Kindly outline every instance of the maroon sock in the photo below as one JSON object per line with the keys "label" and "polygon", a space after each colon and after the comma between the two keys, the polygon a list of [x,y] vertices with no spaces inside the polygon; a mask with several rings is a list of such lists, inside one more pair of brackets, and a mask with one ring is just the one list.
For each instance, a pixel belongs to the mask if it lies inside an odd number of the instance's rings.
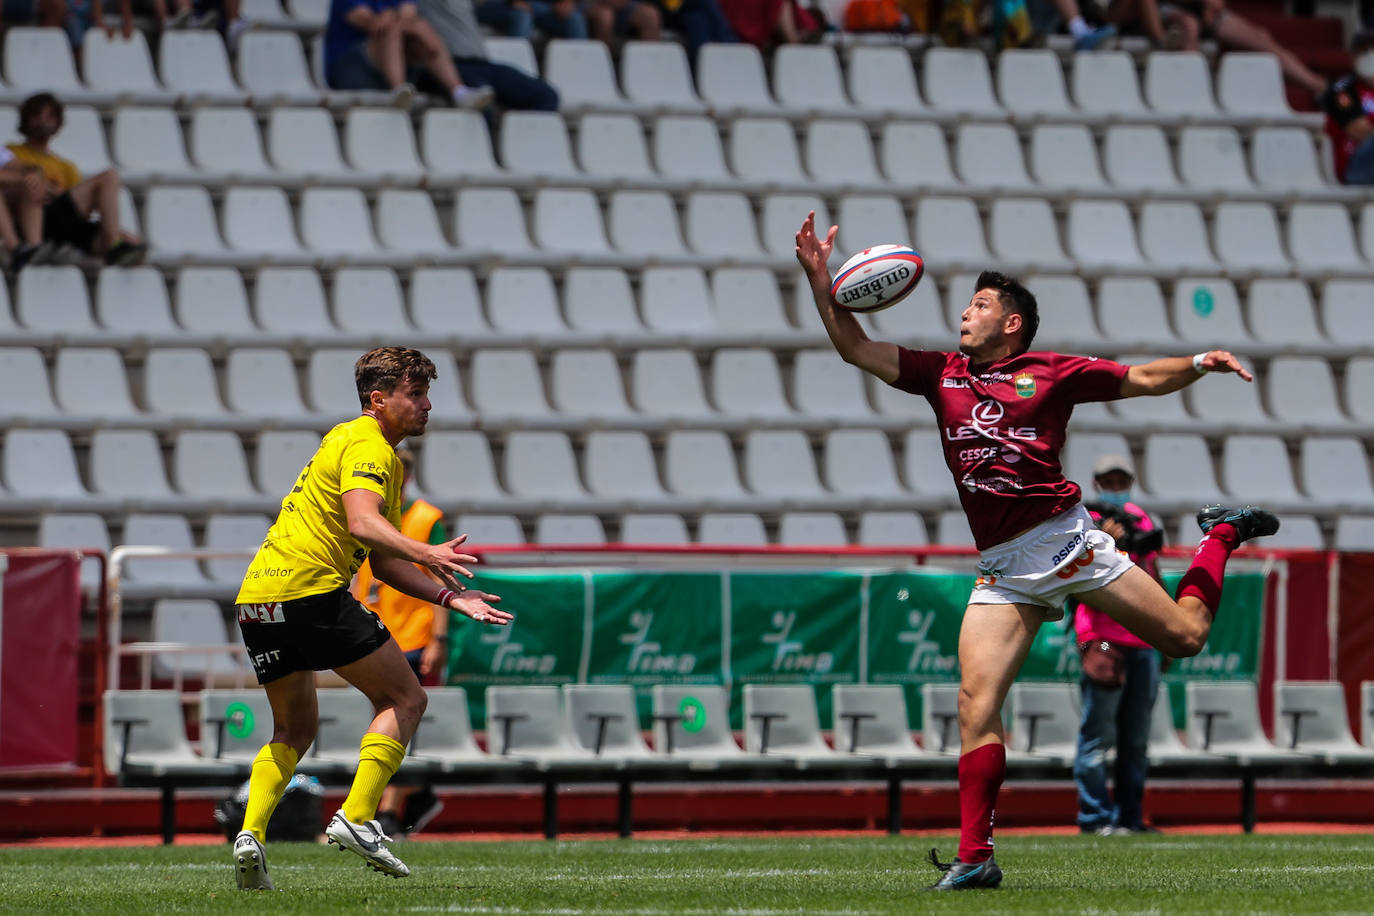
{"label": "maroon sock", "polygon": [[1233,525],[1222,523],[1215,526],[1202,540],[1198,546],[1191,565],[1180,581],[1176,596],[1177,600],[1189,595],[1198,598],[1215,615],[1220,601],[1225,567],[1231,553],[1238,545],[1238,534]]}
{"label": "maroon sock", "polygon": [[1006,754],[1004,744],[991,742],[959,757],[958,776],[961,824],[958,858],[963,863],[974,864],[985,861],[993,855],[992,831],[995,813],[995,802],[1006,771]]}

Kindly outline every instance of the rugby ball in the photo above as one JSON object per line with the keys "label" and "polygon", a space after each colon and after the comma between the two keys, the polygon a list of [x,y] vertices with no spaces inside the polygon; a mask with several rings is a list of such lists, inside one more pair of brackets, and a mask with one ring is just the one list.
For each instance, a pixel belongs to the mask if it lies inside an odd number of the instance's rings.
{"label": "rugby ball", "polygon": [[885,309],[894,305],[912,292],[924,274],[924,262],[920,255],[909,246],[897,244],[885,244],[868,248],[852,256],[841,266],[832,283],[831,292],[832,300],[836,306],[853,312],[868,313]]}

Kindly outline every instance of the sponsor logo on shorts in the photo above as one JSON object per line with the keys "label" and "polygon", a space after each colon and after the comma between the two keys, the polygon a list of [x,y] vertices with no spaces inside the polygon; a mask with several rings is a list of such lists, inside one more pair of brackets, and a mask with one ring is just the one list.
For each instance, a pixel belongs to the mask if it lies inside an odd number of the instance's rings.
{"label": "sponsor logo on shorts", "polygon": [[257,673],[266,673],[266,666],[280,660],[281,650],[274,649],[253,655],[250,658],[251,663]]}
{"label": "sponsor logo on shorts", "polygon": [[1078,547],[1084,543],[1084,536],[1081,532],[1074,534],[1071,540],[1066,544],[1052,557],[1051,566],[1056,566],[1061,562],[1071,556]]}
{"label": "sponsor logo on shorts", "polygon": [[1070,579],[1091,565],[1094,559],[1095,549],[1088,545],[1080,555],[1076,557],[1062,569],[1056,571],[1056,576],[1065,580]]}
{"label": "sponsor logo on shorts", "polygon": [[238,622],[283,623],[284,617],[282,605],[278,602],[271,603],[251,604],[242,604],[238,606]]}

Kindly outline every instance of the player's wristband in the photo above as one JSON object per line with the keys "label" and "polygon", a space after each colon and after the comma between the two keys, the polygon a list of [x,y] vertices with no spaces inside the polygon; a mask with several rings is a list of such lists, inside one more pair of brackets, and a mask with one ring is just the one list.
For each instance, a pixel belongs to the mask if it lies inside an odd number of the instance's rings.
{"label": "player's wristband", "polygon": [[445,587],[440,590],[434,602],[436,604],[442,607],[448,607],[451,600],[459,596],[461,593]]}
{"label": "player's wristband", "polygon": [[1192,367],[1199,375],[1208,373],[1209,369],[1204,365],[1208,352],[1204,352],[1196,355],[1192,358]]}

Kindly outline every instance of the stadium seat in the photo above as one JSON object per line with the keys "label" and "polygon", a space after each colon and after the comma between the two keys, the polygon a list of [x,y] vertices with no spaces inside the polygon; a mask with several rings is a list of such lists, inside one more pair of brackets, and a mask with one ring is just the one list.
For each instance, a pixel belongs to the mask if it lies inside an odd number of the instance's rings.
{"label": "stadium seat", "polygon": [[643,414],[669,420],[700,419],[718,416],[707,402],[696,356],[688,350],[641,350],[634,351],[631,360],[631,389],[634,406]]}
{"label": "stadium seat", "polygon": [[792,685],[747,684],[743,686],[745,748],[750,753],[788,758],[801,768],[841,764],[845,762],[825,741],[821,734],[814,690],[810,684]]}
{"label": "stadium seat", "polygon": [[1202,505],[1216,501],[1221,490],[1217,483],[1210,452],[1202,435],[1190,433],[1153,433],[1146,436],[1143,467],[1143,483],[1148,487],[1148,491],[1161,500]]}
{"label": "stadium seat", "polygon": [[1250,504],[1296,504],[1303,501],[1296,488],[1286,445],[1280,437],[1269,435],[1234,435],[1226,438],[1223,444],[1221,460],[1221,472],[1226,492],[1240,502]]}
{"label": "stadium seat", "polygon": [[778,545],[786,547],[845,547],[849,542],[843,522],[839,515],[829,512],[784,512],[779,518]]}
{"label": "stadium seat", "polygon": [[789,336],[796,332],[787,318],[775,275],[764,268],[744,267],[721,267],[711,272],[711,300],[714,305],[715,324],[724,332],[755,339],[760,335]]}
{"label": "stadium seat", "polygon": [[702,545],[723,546],[767,546],[768,541],[762,520],[756,513],[721,513],[709,512],[702,515],[698,526],[697,543]]}
{"label": "stadium seat", "polygon": [[1103,338],[1097,326],[1087,288],[1080,278],[1071,276],[1042,276],[1037,274],[1026,278],[1026,284],[1040,301],[1054,304],[1042,312],[1035,345],[1039,348],[1043,340],[1045,349],[1060,347],[1072,351],[1084,349],[1099,350],[1103,343]]}
{"label": "stadium seat", "polygon": [[502,166],[515,177],[534,178],[582,179],[581,172],[573,161],[571,146],[563,119],[558,112],[526,111],[513,111],[503,120],[499,143],[499,156]]}
{"label": "stadium seat", "polygon": [[490,60],[510,66],[530,76],[539,77],[540,72],[534,48],[529,39],[518,36],[506,36],[486,35],[484,41],[487,56]]}
{"label": "stadium seat", "polygon": [[909,766],[913,764],[941,762],[939,758],[920,749],[913,741],[903,686],[894,684],[835,684],[832,689],[833,735],[836,752],[879,758],[889,766]]}
{"label": "stadium seat", "polygon": [[[485,434],[473,431],[435,431],[425,435],[417,464],[417,479],[424,491],[438,500],[454,501],[465,505],[473,502],[489,504],[509,498],[498,482],[491,447]],[[458,468],[463,469],[461,474],[454,472]]]}
{"label": "stadium seat", "polygon": [[1374,488],[1371,484],[1370,466],[1363,442],[1352,436],[1307,436],[1302,439],[1299,449],[1299,475],[1303,492],[1312,500],[1348,508],[1362,508],[1374,505]]}
{"label": "stadium seat", "polygon": [[859,546],[874,547],[921,547],[929,544],[929,536],[924,521],[919,514],[909,511],[871,511],[860,514],[856,542]]}
{"label": "stadium seat", "polygon": [[1171,52],[1155,51],[1148,54],[1144,74],[1144,86],[1146,101],[1155,112],[1181,117],[1211,117],[1219,114],[1213,97],[1210,72],[1206,58],[1198,51],[1177,51]]}
{"label": "stadium seat", "polygon": [[669,491],[678,496],[702,500],[708,505],[717,500],[736,500],[744,496],[735,463],[734,453],[729,440],[724,433],[717,430],[670,430],[667,435],[664,451],[663,464],[664,481]]}
{"label": "stadium seat", "polygon": [[[1341,551],[1358,551],[1363,552],[1374,551],[1374,516],[1343,514],[1336,521],[1334,544],[1335,549]],[[1366,730],[1366,742],[1368,743],[1369,730]]]}
{"label": "stadium seat", "polygon": [[[1123,435],[1115,433],[1080,432],[1071,430],[1061,454],[1061,462],[1066,478],[1079,484],[1086,489],[1091,489],[1093,463],[1101,456],[1107,454],[1131,455],[1132,451]],[[1149,481],[1138,481],[1139,485]]]}
{"label": "stadium seat", "polygon": [[151,668],[153,676],[159,678],[193,678],[207,685],[242,685],[251,682],[252,675],[241,640],[231,636],[220,607],[215,601],[204,599],[158,599],[152,605],[151,636],[152,642],[181,644],[190,647],[223,646],[220,651],[198,653],[192,652],[163,652],[152,655]]}
{"label": "stadium seat", "polygon": [[805,112],[813,116],[850,115],[855,105],[846,95],[839,61],[833,48],[827,44],[782,44],[773,52],[771,85],[780,104],[793,112]]}
{"label": "stadium seat", "polygon": [[192,186],[182,187],[160,186],[149,190],[144,202],[149,242],[160,261],[177,260],[204,262],[224,261],[228,252],[220,235],[211,199],[205,188]]}
{"label": "stadium seat", "polygon": [[496,162],[488,127],[480,112],[461,110],[430,108],[422,115],[419,139],[421,155],[431,183],[510,181],[505,172]]}
{"label": "stadium seat", "polygon": [[1090,130],[1086,125],[1041,124],[1033,128],[1030,139],[1029,159],[1031,172],[1040,185],[1057,190],[1084,191],[1102,191],[1108,187],[1098,160],[1097,148]]}
{"label": "stadium seat", "polygon": [[628,404],[620,370],[613,354],[609,350],[590,349],[586,350],[558,350],[553,353],[549,371],[551,400],[555,409],[566,417],[594,417],[598,422],[625,423],[639,419]]}
{"label": "stadium seat", "polygon": [[1216,76],[1216,91],[1221,106],[1228,114],[1263,119],[1291,120],[1295,113],[1287,101],[1281,69],[1277,57],[1271,53],[1229,50],[1219,59]]}
{"label": "stadium seat", "polygon": [[1237,383],[1235,379],[1223,377],[1216,379],[1206,379],[1188,387],[1184,393],[1191,414],[1217,430],[1251,427],[1272,427],[1275,421],[1265,410],[1261,402],[1261,385]]}
{"label": "stadium seat", "polygon": [[496,544],[507,545],[524,545],[525,539],[520,522],[514,515],[464,513],[458,517],[454,527],[455,533],[468,533],[471,544],[487,546]]}
{"label": "stadium seat", "polygon": [[[793,361],[790,389],[798,410],[809,417],[823,417],[834,421],[863,422],[875,416],[867,399],[862,373],[846,363],[831,350],[803,350],[797,352]],[[831,478],[832,489],[835,481]]]}
{"label": "stadium seat", "polygon": [[1225,278],[1180,277],[1175,284],[1172,308],[1172,323],[1181,339],[1196,344],[1227,348],[1235,347],[1251,338],[1244,325],[1239,301],[1233,284]]}
{"label": "stadium seat", "polygon": [[[927,752],[958,756],[960,744],[958,724],[957,703],[959,688],[957,683],[926,682],[921,685],[920,691],[922,703],[922,748]],[[1076,55],[1080,58],[1091,55]]]}
{"label": "stadium seat", "polygon": [[809,502],[823,499],[826,495],[819,481],[810,445],[804,433],[794,430],[750,430],[745,433],[742,464],[746,486],[754,494],[781,500],[785,506],[795,501]]}
{"label": "stadium seat", "polygon": [[574,256],[586,257],[607,256],[611,251],[603,225],[600,205],[592,192],[585,188],[554,189],[542,188],[536,191],[532,213],[533,237],[540,248],[566,258]]}
{"label": "stadium seat", "polygon": [[1045,117],[1053,119],[1071,117],[1076,114],[1068,99],[1062,66],[1056,53],[1047,49],[1009,49],[997,55],[997,94],[1002,106],[1017,117]]}
{"label": "stadium seat", "polygon": [[967,547],[972,548],[974,544],[974,539],[967,519],[962,509],[940,511],[937,522],[937,533],[935,543],[941,546]]}
{"label": "stadium seat", "polygon": [[954,153],[956,168],[965,183],[994,190],[1025,190],[1033,184],[1027,173],[1019,139],[1013,126],[1003,123],[983,124],[966,122],[958,127],[955,138]]}
{"label": "stadium seat", "polygon": [[1125,203],[1119,200],[1099,200],[1075,199],[1069,203],[1067,227],[1067,243],[1071,256],[1079,262],[1080,268],[1092,271],[1109,272],[1149,272],[1137,242],[1135,230]]}
{"label": "stadium seat", "polygon": [[553,38],[545,49],[543,77],[558,91],[561,110],[574,113],[590,109],[603,110],[629,107],[618,87],[609,50],[604,42],[592,40],[570,40]]}
{"label": "stadium seat", "polygon": [[1326,538],[1322,530],[1322,526],[1314,516],[1285,512],[1282,519],[1282,526],[1276,535],[1256,539],[1253,544],[1264,549],[1303,550],[1326,550]]}
{"label": "stadium seat", "polygon": [[444,260],[454,251],[443,236],[431,193],[423,190],[383,190],[377,195],[376,210],[377,237],[387,252],[395,252],[403,260],[439,258]]}
{"label": "stadium seat", "polygon": [[618,431],[594,430],[587,434],[584,447],[585,479],[591,492],[599,497],[636,501],[665,501],[667,497],[660,480],[652,446],[647,434],[636,431]]}
{"label": "stadium seat", "polygon": [[365,108],[351,108],[345,113],[343,143],[348,163],[359,173],[381,176],[386,179],[418,182],[425,174],[419,158],[410,120],[406,113],[394,108],[369,109]]}
{"label": "stadium seat", "polygon": [[641,275],[640,291],[641,311],[645,325],[654,331],[684,334],[707,334],[717,329],[710,293],[704,272],[698,267],[650,267],[645,268]]}
{"label": "stadium seat", "polygon": [[922,496],[951,498],[951,485],[945,463],[940,431],[935,430],[909,430],[905,435],[902,453],[902,478],[910,490]]}
{"label": "stadium seat", "polygon": [[1255,179],[1262,189],[1279,192],[1309,192],[1323,190],[1327,184],[1321,175],[1311,137],[1307,130],[1297,127],[1258,127],[1254,132],[1251,147],[1251,157]]}
{"label": "stadium seat", "polygon": [[585,174],[594,179],[602,179],[619,183],[627,181],[642,183],[658,182],[658,176],[650,163],[647,144],[639,120],[630,115],[589,113],[580,120],[577,135],[577,160]]}
{"label": "stadium seat", "polygon": [[[272,499],[281,500],[299,477],[302,470],[315,454],[321,442],[321,436],[318,432],[297,430],[265,430],[259,435],[254,460],[254,477],[259,492]],[[431,433],[430,439],[443,434]]]}
{"label": "stadium seat", "polygon": [[860,121],[818,118],[810,122],[807,127],[804,148],[804,158],[806,171],[816,183],[839,183],[849,187],[878,188],[883,182],[878,170],[868,126]]}
{"label": "stadium seat", "polygon": [[1228,270],[1261,274],[1286,274],[1293,267],[1284,251],[1273,208],[1264,203],[1227,201],[1218,205],[1214,218],[1214,234],[1217,254]]}
{"label": "stadium seat", "polygon": [[1018,682],[1012,684],[1008,695],[1007,714],[1010,722],[1011,740],[1007,746],[1009,764],[1036,759],[1042,759],[1070,767],[1077,755],[1077,745],[1081,713],[1080,686],[1070,683],[1038,683]]}
{"label": "stadium seat", "polygon": [[41,352],[37,347],[0,347],[0,382],[10,391],[24,391],[25,397],[12,399],[11,406],[5,409],[4,415],[11,419],[21,417],[30,422],[45,419],[49,420],[61,413],[53,395],[53,389],[49,382],[48,370]]}
{"label": "stadium seat", "polygon": [[635,687],[628,684],[608,685],[564,684],[561,688],[565,727],[574,745],[595,756],[619,762],[632,761],[641,765],[655,758],[644,740],[638,713]]}
{"label": "stadium seat", "polygon": [[110,168],[112,164],[100,115],[96,108],[80,105],[68,105],[65,110],[63,128],[51,141],[51,149],[59,155],[72,161],[84,176],[90,176]]}
{"label": "stadium seat", "polygon": [[1073,98],[1079,109],[1094,115],[1130,119],[1146,116],[1148,112],[1142,99],[1135,62],[1129,53],[1122,51],[1100,51],[1089,54],[1074,54],[1070,79]]}
{"label": "stadium seat", "polygon": [[161,33],[158,44],[158,71],[165,86],[190,103],[201,105],[210,104],[239,105],[246,101],[247,93],[236,84],[233,78],[223,38],[211,31],[174,30]]}
{"label": "stadium seat", "polygon": [[176,277],[173,300],[174,313],[179,324],[194,335],[204,334],[241,337],[247,339],[259,333],[251,317],[241,274],[236,270],[229,268],[196,268],[181,268]]}
{"label": "stadium seat", "polygon": [[622,516],[619,539],[621,544],[638,544],[684,546],[690,544],[690,537],[682,516],[672,513],[633,513]]}
{"label": "stadium seat", "polygon": [[107,267],[100,271],[96,281],[95,314],[97,322],[103,328],[123,334],[171,337],[183,333],[172,318],[166,285],[160,272],[150,267],[117,268]]}
{"label": "stadium seat", "polygon": [[1179,345],[1180,341],[1170,326],[1159,285],[1153,278],[1103,277],[1098,290],[1097,301],[1099,325],[1109,341],[1137,346],[1171,349]]}
{"label": "stadium seat", "polygon": [[[770,194],[765,198],[760,219],[761,237],[766,251],[772,255],[780,262],[787,258],[795,259],[795,236],[807,212],[815,211],[815,225],[828,227],[831,223],[829,210],[823,198],[810,194],[788,194]],[[842,252],[834,251],[830,260],[831,268],[838,267],[843,258]]]}
{"label": "stadium seat", "polygon": [[505,350],[483,349],[472,354],[470,374],[470,389],[474,408],[492,418],[522,418],[526,419],[549,416],[550,409],[545,397],[541,375],[532,353],[526,350]]}
{"label": "stadium seat", "polygon": [[755,46],[744,43],[705,43],[699,50],[696,70],[698,91],[703,101],[709,104],[718,117],[775,113],[778,105],[769,89],[762,55]]}
{"label": "stadium seat", "polygon": [[[655,120],[653,130],[653,159],[659,173],[666,178],[716,184],[727,184],[734,180],[726,165],[724,148],[715,122],[709,117],[685,115],[665,115]],[[749,47],[741,45],[728,47]]]}
{"label": "stadium seat", "polygon": [[985,55],[973,49],[941,48],[930,48],[923,57],[923,70],[921,82],[926,98],[935,110],[1003,117],[1004,113],[993,94],[991,77]]}
{"label": "stadium seat", "polygon": [[208,517],[205,529],[204,546],[207,550],[244,551],[243,557],[206,558],[205,563],[206,570],[211,580],[237,588],[241,582],[254,553],[262,543],[272,522],[266,515],[242,513],[215,513]]}
{"label": "stadium seat", "polygon": [[[1124,422],[1127,428],[1154,429],[1192,425],[1192,419],[1186,411],[1183,398],[1168,395],[1157,397],[1142,397],[1126,398],[1110,402],[1110,412]],[[1160,358],[1161,354],[1121,354],[1116,357],[1117,361],[1125,365],[1144,365]]]}
{"label": "stadium seat", "polygon": [[329,314],[324,291],[319,274],[313,268],[298,268],[267,267],[259,271],[254,296],[254,312],[257,323],[262,329],[279,338],[294,338],[318,343],[330,337],[338,337],[340,333]]}
{"label": "stadium seat", "polygon": [[1002,263],[1021,264],[1047,273],[1072,271],[1073,265],[1066,256],[1060,243],[1055,216],[1047,200],[1035,198],[1018,199],[1000,197],[992,203],[988,234],[992,248]]}
{"label": "stadium seat", "polygon": [[1246,164],[1240,137],[1235,129],[1228,127],[1185,126],[1179,131],[1178,146],[1178,158],[1179,170],[1185,183],[1199,193],[1218,195],[1228,192],[1242,192],[1254,190]]}
{"label": "stadium seat", "polygon": [[1220,268],[1211,251],[1211,245],[1201,211],[1195,203],[1188,201],[1147,201],[1141,206],[1139,220],[1141,246],[1147,259],[1156,265],[1178,271],[1215,272]]}
{"label": "stadium seat", "polygon": [[778,260],[765,254],[760,244],[758,229],[750,202],[743,193],[694,191],[688,194],[684,224],[687,243],[694,253],[717,259],[723,264],[728,264]]}
{"label": "stadium seat", "polygon": [[533,543],[544,545],[603,545],[607,542],[604,527],[596,515],[559,513],[560,514],[542,514],[537,518]]}
{"label": "stadium seat", "polygon": [[354,382],[354,366],[359,354],[355,349],[311,349],[308,358],[305,376],[305,392],[309,407],[314,416],[324,418],[326,423],[351,419],[358,415],[360,405]]}
{"label": "stadium seat", "polygon": [[159,182],[186,178],[193,170],[187,157],[180,124],[174,111],[164,107],[122,107],[116,110],[111,133],[113,153],[125,181],[135,181],[146,177]]}
{"label": "stadium seat", "polygon": [[[1106,171],[1112,185],[1123,191],[1176,191],[1180,186],[1164,131],[1160,127],[1149,125],[1111,124],[1106,128],[1103,144],[1103,157]],[[1093,58],[1099,55],[1084,55]]]}
{"label": "stadium seat", "polygon": [[1185,683],[1187,718],[1186,732],[1189,746],[1231,759],[1242,765],[1266,764],[1311,761],[1312,755],[1280,749],[1267,739],[1260,723],[1256,683],[1251,682],[1203,681],[1193,680]]}
{"label": "stadium seat", "polygon": [[945,270],[967,270],[989,263],[994,259],[984,239],[982,221],[972,199],[961,197],[924,196],[917,204],[913,225],[916,247],[928,261],[941,264]]}
{"label": "stadium seat", "polygon": [[1330,364],[1324,358],[1309,356],[1279,356],[1272,360],[1264,380],[1267,403],[1271,412],[1281,421],[1304,427],[1346,427],[1351,422],[1341,408]]}
{"label": "stadium seat", "polygon": [[515,496],[554,501],[559,505],[586,500],[588,495],[579,477],[571,443],[566,433],[554,431],[532,431],[518,430],[510,433],[506,440],[502,478]]}
{"label": "stadium seat", "polygon": [[[125,519],[120,544],[164,547],[176,551],[190,551],[195,549],[187,517],[181,514],[159,513],[133,513]],[[206,581],[197,561],[190,557],[139,557],[128,559],[124,574],[128,580],[137,580],[163,588],[170,586],[204,586]]]}
{"label": "stadium seat", "polygon": [[344,162],[334,122],[329,112],[321,108],[275,107],[268,116],[267,133],[268,154],[276,169],[287,175],[313,180],[328,179],[341,180],[346,178],[356,180],[362,177],[353,173]]}
{"label": "stadium seat", "polygon": [[[347,258],[352,261],[373,259],[379,255],[378,247],[366,201],[361,190],[354,188],[307,188],[302,194],[299,213],[302,239],[308,248],[323,255]],[[404,255],[396,255],[397,259],[404,260]]]}
{"label": "stadium seat", "polygon": [[426,714],[410,745],[410,756],[444,773],[462,773],[476,769],[488,770],[504,765],[479,746],[473,734],[466,689],[458,687],[429,687]]}
{"label": "stadium seat", "polygon": [[1363,747],[1355,741],[1350,728],[1345,699],[1345,687],[1337,681],[1308,682],[1276,680],[1274,684],[1274,742],[1279,748],[1315,755],[1330,764],[1374,762],[1374,749]]}
{"label": "stadium seat", "polygon": [[67,433],[57,430],[9,429],[5,435],[3,457],[4,481],[9,493],[22,498],[43,500],[45,509],[61,511],[70,508],[97,508],[97,501],[82,482],[71,441]]}
{"label": "stadium seat", "polygon": [[578,747],[568,735],[561,709],[559,686],[488,686],[485,692],[489,750],[496,755],[531,759],[549,763],[572,760],[592,760],[592,754]]}
{"label": "stadium seat", "polygon": [[1374,267],[1363,259],[1357,249],[1351,219],[1345,207],[1335,203],[1295,203],[1289,212],[1287,222],[1287,246],[1297,267],[1306,274],[1315,272],[1354,275],[1374,273]]}
{"label": "stadium seat", "polygon": [[[57,351],[53,371],[53,393],[62,413],[75,417],[97,418],[102,424],[121,425],[156,426],[158,421],[137,408],[132,399],[126,366],[120,352],[113,348],[63,347]],[[0,353],[0,364],[6,377],[10,377],[11,369],[19,369],[13,377],[19,383],[10,389],[25,388],[26,396],[14,405],[34,411],[36,415],[52,417],[55,409],[45,396],[44,388],[37,385],[36,381],[44,370],[37,351],[24,348],[4,348]],[[31,352],[32,356],[21,356],[18,366],[11,366],[10,356]]]}
{"label": "stadium seat", "polygon": [[173,502],[175,497],[167,481],[161,448],[155,434],[147,429],[127,430],[97,429],[91,435],[89,456],[91,488],[97,493],[121,499],[134,505],[164,507]]}
{"label": "stadium seat", "polygon": [[523,268],[497,267],[489,275],[487,287],[487,300],[488,314],[493,327],[508,333],[542,335],[554,338],[567,334],[569,329],[561,318],[557,296],[548,272],[540,268]]}
{"label": "stadium seat", "polygon": [[210,760],[197,755],[187,739],[179,690],[144,690],[105,690],[101,701],[104,763],[105,770],[125,782],[147,777],[156,780],[198,778],[217,783],[227,784],[242,777],[242,770],[233,763]]}
{"label": "stadium seat", "polygon": [[49,91],[69,101],[91,95],[78,78],[70,39],[63,29],[15,26],[6,30],[3,53],[5,82],[16,90],[24,92]]}
{"label": "stadium seat", "polygon": [[301,260],[304,254],[295,229],[295,219],[285,193],[281,188],[234,186],[226,190],[223,207],[223,231],[226,242],[237,251],[251,254],[268,261]]}
{"label": "stadium seat", "polygon": [[172,481],[177,491],[186,496],[209,502],[222,502],[228,505],[259,504],[260,497],[249,476],[248,466],[241,441],[236,433],[222,430],[181,430],[174,435],[171,459]]}
{"label": "stadium seat", "polygon": [[811,183],[803,172],[795,133],[790,123],[780,117],[767,118],[739,118],[731,126],[728,144],[728,161],[735,176],[757,184],[800,186]]}
{"label": "stadium seat", "polygon": [[217,378],[208,353],[200,348],[158,348],[149,350],[145,358],[143,401],[151,412],[171,418],[201,421],[225,417],[226,411],[220,399]]}
{"label": "stadium seat", "polygon": [[26,330],[54,336],[72,335],[98,337],[101,333],[93,322],[86,285],[78,268],[69,265],[59,266],[30,266],[19,274],[16,286],[16,317],[20,325]]}
{"label": "stadium seat", "polygon": [[414,330],[405,312],[400,284],[394,271],[382,268],[343,268],[335,273],[332,290],[332,312],[338,327],[351,334],[362,336],[375,334],[378,327],[384,327],[393,333],[407,333]]}
{"label": "stadium seat", "polygon": [[689,759],[695,767],[705,768],[746,764],[751,760],[737,744],[730,726],[728,689],[720,685],[706,684],[679,685],[658,683],[651,687],[654,745],[656,753]]}
{"label": "stadium seat", "polygon": [[1316,310],[1307,284],[1297,280],[1275,279],[1259,279],[1250,285],[1246,306],[1246,315],[1256,340],[1276,346],[1298,346],[1313,351],[1320,351],[1330,345],[1318,326]]}
{"label": "stadium seat", "polygon": [[320,724],[313,745],[299,761],[298,771],[331,779],[345,776],[356,768],[359,757],[359,735],[366,732],[373,717],[373,709],[367,698],[358,691],[343,687],[317,689]]}
{"label": "stadium seat", "polygon": [[644,334],[645,329],[638,316],[626,271],[616,268],[572,267],[565,272],[563,287],[564,310],[569,325],[578,331],[619,336],[635,336]]}
{"label": "stadium seat", "polygon": [[671,42],[629,40],[621,48],[620,65],[621,85],[627,97],[632,101],[661,112],[671,111],[697,113],[705,108],[694,87],[685,49],[680,43]]}
{"label": "stadium seat", "polygon": [[[300,395],[300,385],[293,359],[285,349],[270,348],[238,348],[229,352],[224,369],[226,396],[230,410],[258,421],[269,418],[284,422],[310,417]],[[302,339],[307,338],[310,332],[306,329],[301,329]]]}
{"label": "stadium seat", "polygon": [[[1222,762],[1212,755],[1186,746],[1174,724],[1169,685],[1161,680],[1152,712],[1148,748],[1149,762],[1152,767],[1166,767],[1177,766],[1191,768],[1202,766],[1219,766]],[[1189,541],[1195,541],[1197,530],[1195,524]]]}
{"label": "stadium seat", "polygon": [[744,417],[752,421],[771,421],[790,417],[794,412],[787,402],[776,357],[772,351],[764,348],[732,348],[716,350],[711,361],[711,401],[722,414]]}
{"label": "stadium seat", "polygon": [[[875,314],[871,320],[879,331],[900,340],[909,338],[918,339],[928,336],[936,340],[947,340],[951,332],[944,316],[944,307],[940,300],[937,284],[933,283],[922,283],[903,301],[902,308],[885,310]],[[815,316],[815,307],[809,289],[802,290],[799,286],[799,292],[804,299],[799,305],[799,309],[808,316]],[[807,319],[819,323],[819,316]]]}
{"label": "stadium seat", "polygon": [[240,85],[250,93],[255,104],[319,104],[320,92],[311,81],[301,41],[297,35],[285,31],[249,30],[240,37],[235,63],[235,71]]}
{"label": "stadium seat", "polygon": [[1331,340],[1361,347],[1374,346],[1374,316],[1366,306],[1374,292],[1374,281],[1334,279],[1323,283],[1320,303],[1322,324]]}
{"label": "stadium seat", "polygon": [[493,253],[500,251],[516,259],[534,252],[519,199],[512,188],[463,188],[458,190],[455,209],[455,236],[458,247],[470,253]]}
{"label": "stadium seat", "polygon": [[937,124],[920,122],[892,121],[883,126],[880,137],[878,153],[882,172],[889,180],[903,186],[937,189],[953,189],[961,187],[961,182],[954,174],[943,133]]}
{"label": "stadium seat", "polygon": [[847,90],[860,112],[889,115],[913,116],[929,112],[918,91],[910,53],[902,47],[859,44],[853,47],[849,55],[847,74]]}
{"label": "stadium seat", "polygon": [[1363,681],[1360,686],[1361,745],[1368,747],[1374,747],[1374,681]]}
{"label": "stadium seat", "polygon": [[[45,512],[38,518],[37,546],[41,548],[88,548],[108,555],[112,546],[108,529],[103,517],[95,513],[71,513]],[[92,556],[82,560],[80,570],[80,586],[84,592],[95,593],[103,584],[102,563]]]}
{"label": "stadium seat", "polygon": [[686,259],[688,255],[681,233],[675,204],[667,192],[651,190],[623,190],[612,193],[608,216],[608,225],[611,242],[615,249],[621,253],[659,262],[670,263]]}

